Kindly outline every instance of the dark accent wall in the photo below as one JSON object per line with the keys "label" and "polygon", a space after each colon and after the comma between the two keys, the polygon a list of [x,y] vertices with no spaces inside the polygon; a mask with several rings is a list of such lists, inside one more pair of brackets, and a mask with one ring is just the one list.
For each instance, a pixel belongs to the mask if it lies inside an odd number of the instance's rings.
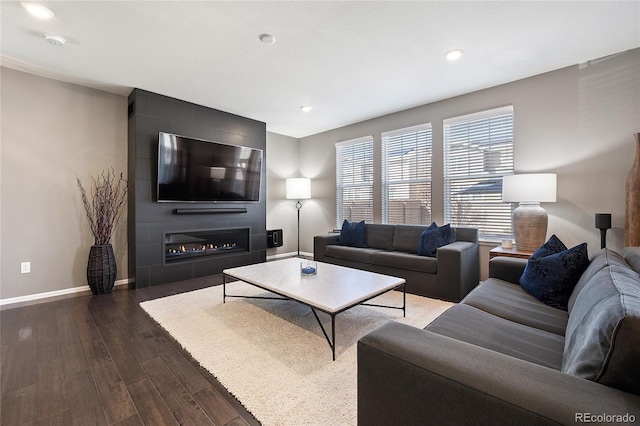
{"label": "dark accent wall", "polygon": [[[266,261],[266,124],[258,121],[138,89],[134,89],[129,96],[128,143],[128,170],[129,188],[128,211],[128,230],[129,277],[135,277],[135,287],[140,288],[220,273],[226,268]],[[156,203],[158,132],[166,132],[201,139],[262,149],[264,153],[259,203]],[[167,265],[162,264],[164,244],[162,240],[164,232],[172,232],[250,226],[250,252],[246,253],[223,255],[210,259],[188,261]],[[176,210],[195,209],[221,209],[211,214],[176,214]]]}

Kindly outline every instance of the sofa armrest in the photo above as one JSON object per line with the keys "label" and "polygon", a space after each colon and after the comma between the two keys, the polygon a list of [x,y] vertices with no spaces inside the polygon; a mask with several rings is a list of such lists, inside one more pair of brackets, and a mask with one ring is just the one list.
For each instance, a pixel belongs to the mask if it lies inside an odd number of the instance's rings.
{"label": "sofa armrest", "polygon": [[640,419],[640,397],[625,392],[444,336],[395,322],[389,322],[368,334],[359,340],[357,350],[358,424],[371,425],[403,424],[410,425],[427,424],[431,425],[524,424],[576,424],[580,413],[620,415],[628,414]]}
{"label": "sofa armrest", "polygon": [[437,288],[439,297],[446,300],[458,302],[468,293],[479,284],[479,243],[463,241],[457,241],[437,249]]}
{"label": "sofa armrest", "polygon": [[324,260],[326,246],[332,244],[337,244],[340,234],[336,233],[314,236],[314,260],[321,262]]}
{"label": "sofa armrest", "polygon": [[523,273],[528,261],[527,259],[513,258],[502,256],[497,256],[489,261],[489,278],[495,278],[519,285],[519,279],[522,274]]}

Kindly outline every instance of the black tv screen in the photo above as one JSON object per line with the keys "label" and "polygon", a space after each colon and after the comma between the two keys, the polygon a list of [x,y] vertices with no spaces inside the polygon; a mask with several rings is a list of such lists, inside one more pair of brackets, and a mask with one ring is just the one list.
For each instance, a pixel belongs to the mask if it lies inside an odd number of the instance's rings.
{"label": "black tv screen", "polygon": [[258,149],[218,143],[160,132],[158,150],[157,198],[158,202],[259,202],[263,151]]}

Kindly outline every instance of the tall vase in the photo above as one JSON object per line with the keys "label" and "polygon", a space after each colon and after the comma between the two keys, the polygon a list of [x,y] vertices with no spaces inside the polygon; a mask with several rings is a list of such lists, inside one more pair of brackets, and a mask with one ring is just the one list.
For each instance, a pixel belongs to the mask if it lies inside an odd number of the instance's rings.
{"label": "tall vase", "polygon": [[87,280],[92,292],[94,295],[106,293],[110,293],[113,289],[117,273],[117,268],[113,248],[110,243],[105,245],[93,245],[90,250],[87,269]]}
{"label": "tall vase", "polygon": [[625,230],[625,247],[640,246],[640,133],[635,133],[636,147],[636,153],[635,160],[627,179],[626,186]]}

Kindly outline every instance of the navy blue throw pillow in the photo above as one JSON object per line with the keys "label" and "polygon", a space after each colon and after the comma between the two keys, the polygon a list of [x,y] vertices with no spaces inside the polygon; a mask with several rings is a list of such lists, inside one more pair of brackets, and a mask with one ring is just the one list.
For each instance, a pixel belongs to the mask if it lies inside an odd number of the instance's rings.
{"label": "navy blue throw pillow", "polygon": [[567,248],[563,242],[554,234],[546,242],[532,254],[531,258],[539,258],[547,256],[551,254],[555,254],[567,250]]}
{"label": "navy blue throw pillow", "polygon": [[547,305],[560,309],[567,310],[568,301],[575,286],[589,264],[587,249],[587,243],[583,243],[569,249],[554,235],[531,256],[519,281],[521,286],[530,294]]}
{"label": "navy blue throw pillow", "polygon": [[338,242],[339,245],[363,248],[366,247],[364,243],[365,237],[365,222],[361,221],[356,223],[351,223],[346,220],[344,220]]}
{"label": "navy blue throw pillow", "polygon": [[418,251],[419,256],[436,257],[437,249],[452,242],[452,231],[449,223],[439,228],[434,222],[426,229],[420,235]]}

